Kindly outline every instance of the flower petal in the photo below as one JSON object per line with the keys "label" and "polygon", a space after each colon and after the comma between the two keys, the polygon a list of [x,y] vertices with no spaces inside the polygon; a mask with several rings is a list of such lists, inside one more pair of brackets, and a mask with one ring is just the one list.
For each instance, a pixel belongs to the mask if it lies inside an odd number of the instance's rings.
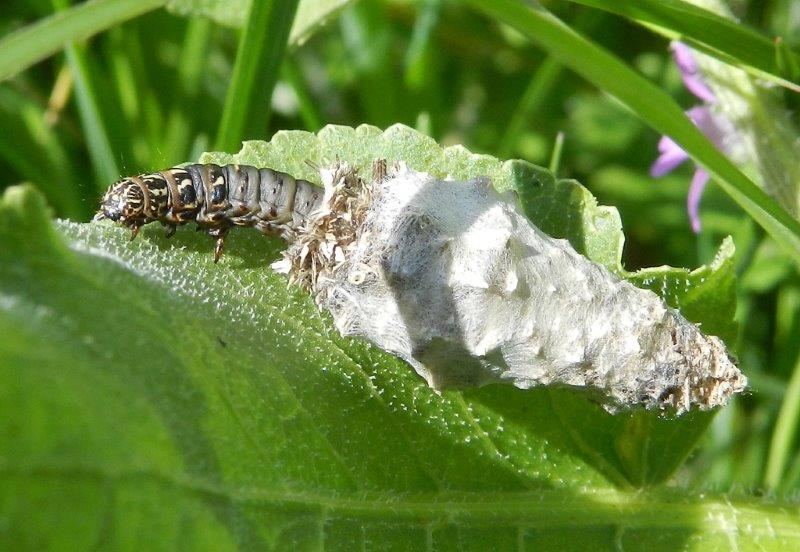
{"label": "flower petal", "polygon": [[687,198],[687,209],[690,219],[692,228],[695,233],[699,233],[701,229],[699,214],[699,205],[702,194],[709,179],[709,174],[703,169],[698,167],[693,176],[690,186]]}
{"label": "flower petal", "polygon": [[657,178],[662,176],[670,172],[689,158],[685,151],[675,142],[670,138],[666,136],[662,136],[657,147],[661,153],[650,168],[650,173],[652,177]]}
{"label": "flower petal", "polygon": [[736,129],[730,121],[724,115],[717,113],[712,106],[704,105],[696,106],[686,111],[687,115],[695,124],[716,146],[720,150],[730,156],[737,143],[742,142]]}
{"label": "flower petal", "polygon": [[686,45],[680,42],[673,42],[672,47],[675,62],[679,69],[684,83],[687,89],[697,97],[706,102],[711,103],[716,102],[716,97],[705,83],[699,71],[693,56],[692,49]]}

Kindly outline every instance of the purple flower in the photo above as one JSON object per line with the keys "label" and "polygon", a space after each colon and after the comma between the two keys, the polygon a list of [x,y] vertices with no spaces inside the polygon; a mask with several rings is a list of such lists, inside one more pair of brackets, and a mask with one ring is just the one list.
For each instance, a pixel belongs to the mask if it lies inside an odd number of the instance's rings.
{"label": "purple flower", "polygon": [[699,73],[697,65],[693,56],[691,48],[680,42],[674,42],[672,46],[674,59],[680,71],[684,84],[689,91],[697,97],[707,103],[714,103],[716,98],[712,91],[709,89]]}
{"label": "purple flower", "polygon": [[[679,42],[674,42],[672,47],[675,61],[681,73],[683,81],[689,91],[705,103],[689,110],[685,113],[703,133],[723,151],[727,150],[725,141],[732,129],[730,124],[712,111],[711,106],[716,102],[716,98],[701,77],[690,48]],[[667,136],[662,136],[658,144],[659,156],[650,168],[650,174],[656,178],[663,176],[687,160],[689,156],[677,143]],[[701,167],[697,166],[692,179],[687,199],[687,209],[694,233],[700,232],[699,204],[703,191],[709,179],[709,174]]]}

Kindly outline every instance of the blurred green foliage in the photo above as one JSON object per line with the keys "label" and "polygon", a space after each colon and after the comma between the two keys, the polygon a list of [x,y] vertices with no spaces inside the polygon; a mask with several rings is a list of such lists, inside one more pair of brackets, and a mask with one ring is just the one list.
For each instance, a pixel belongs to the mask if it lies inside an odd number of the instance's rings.
{"label": "blurred green foliage", "polygon": [[[254,114],[256,129],[242,138],[267,139],[279,129],[319,130],[324,123],[386,127],[399,122],[416,128],[444,145],[463,144],[473,151],[522,159],[547,167],[557,132],[566,135],[557,176],[578,179],[594,193],[600,203],[618,207],[627,236],[623,257],[626,270],[662,264],[691,267],[710,262],[723,238],[731,234],[736,245],[735,269],[740,279],[737,319],[741,325],[736,350],[753,390],[716,415],[698,449],[676,476],[687,487],[764,489],[795,493],[800,487],[797,391],[800,365],[800,276],[789,258],[716,185],[708,187],[701,205],[702,234],[692,234],[684,206],[692,167],[686,166],[658,181],[648,176],[659,136],[620,104],[556,63],[516,32],[448,0],[398,1],[361,0],[352,2],[304,41],[291,41],[271,101],[264,97],[261,104],[271,117]],[[45,195],[57,216],[88,221],[112,169],[130,174],[194,160],[211,145],[217,135],[239,45],[239,31],[202,18],[187,18],[159,9],[108,30],[0,83],[0,189],[23,182],[34,183]],[[669,55],[667,40],[619,16],[553,0],[544,3],[557,15],[648,77],[688,108],[693,104]],[[746,24],[794,49],[800,45],[800,13],[794,0],[737,0],[730,5]],[[52,14],[55,6],[46,0],[4,1],[0,37]],[[789,90],[775,90],[785,100],[788,118],[800,104],[800,97]]]}

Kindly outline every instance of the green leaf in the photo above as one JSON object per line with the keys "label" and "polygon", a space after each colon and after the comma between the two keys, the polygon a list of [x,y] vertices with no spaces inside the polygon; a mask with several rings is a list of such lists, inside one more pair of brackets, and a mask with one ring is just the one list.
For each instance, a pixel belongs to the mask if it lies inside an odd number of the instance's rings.
{"label": "green leaf", "polygon": [[781,67],[781,53],[787,58],[783,65],[790,66],[800,62],[798,55],[787,47],[781,50],[767,37],[741,23],[681,0],[567,0],[620,15],[644,25],[670,39],[680,40],[700,50],[746,70],[755,76],[767,79],[796,91],[800,90],[785,67]]}
{"label": "green leaf", "polygon": [[[579,394],[543,389],[527,391],[501,385],[439,395],[427,387],[405,363],[357,339],[342,339],[310,299],[268,268],[283,244],[248,230],[231,233],[221,264],[213,264],[211,238],[182,228],[170,241],[152,224],[132,243],[124,230],[109,224],[50,223],[40,196],[28,187],[9,188],[0,204],[0,418],[0,521],[16,548],[101,548],[146,547],[319,549],[518,546],[558,549],[565,543],[610,549],[650,542],[652,550],[689,546],[724,547],[737,523],[742,548],[775,533],[788,539],[799,529],[790,505],[658,490],[630,491],[664,481],[688,454],[710,418],[706,413],[673,420],[642,412],[611,416]],[[600,206],[583,186],[519,161],[504,162],[457,147],[442,149],[429,138],[401,125],[387,129],[327,127],[318,133],[280,132],[269,143],[249,141],[238,155],[207,154],[203,161],[254,163],[316,179],[306,160],[321,166],[338,158],[365,168],[376,157],[398,160],[440,176],[491,176],[499,189],[517,189],[526,212],[546,231],[569,238],[582,252],[625,275],[618,258],[623,236],[615,209]],[[715,265],[692,272],[663,268],[630,278],[647,278],[672,301],[698,306],[688,314],[725,332],[732,320],[716,320],[734,305],[729,245],[724,246]]]}
{"label": "green leaf", "polygon": [[760,225],[764,228],[796,263],[800,264],[800,223],[781,207],[749,178],[732,164],[692,122],[674,100],[665,92],[630,68],[618,58],[573,30],[536,2],[529,7],[515,0],[496,0],[492,2],[477,0],[461,0],[466,4],[496,20],[511,26],[548,51],[550,55],[601,89],[612,95],[654,129],[672,138],[689,154],[692,159],[707,170],[721,187]]}

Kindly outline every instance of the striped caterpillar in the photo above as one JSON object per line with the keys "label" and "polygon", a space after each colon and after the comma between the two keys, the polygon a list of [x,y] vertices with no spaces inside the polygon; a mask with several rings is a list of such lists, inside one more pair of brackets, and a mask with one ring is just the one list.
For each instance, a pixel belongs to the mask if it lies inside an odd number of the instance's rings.
{"label": "striped caterpillar", "polygon": [[214,262],[218,262],[222,252],[225,236],[232,226],[254,227],[265,234],[280,235],[287,239],[322,203],[324,191],[311,183],[272,169],[233,164],[222,166],[211,164],[192,164],[184,167],[173,167],[154,173],[123,178],[108,189],[101,200],[100,210],[93,220],[109,219],[131,228],[133,240],[143,225],[157,221],[167,228],[167,237],[173,236],[177,226],[193,221],[215,239]]}

